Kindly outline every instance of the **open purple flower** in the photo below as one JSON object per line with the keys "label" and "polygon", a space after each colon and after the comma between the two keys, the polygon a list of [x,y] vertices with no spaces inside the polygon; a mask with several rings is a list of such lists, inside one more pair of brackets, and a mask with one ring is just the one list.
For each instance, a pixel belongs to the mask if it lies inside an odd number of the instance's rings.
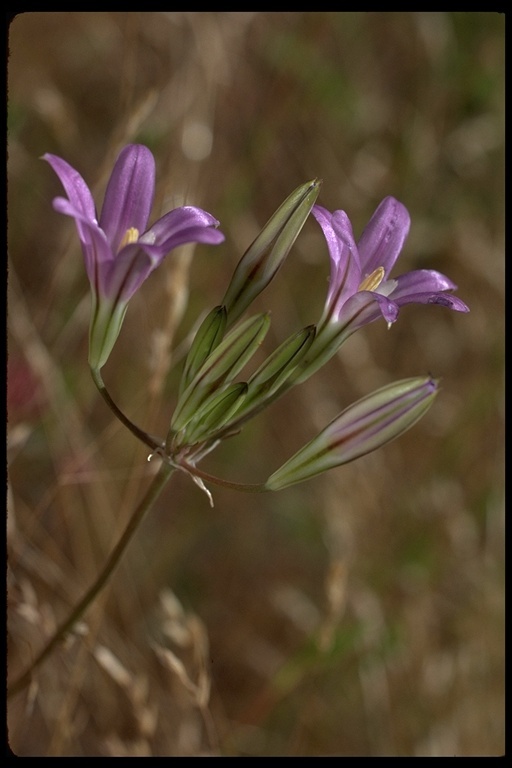
{"label": "open purple flower", "polygon": [[75,219],[93,297],[89,345],[89,361],[91,368],[98,370],[104,365],[118,336],[129,300],[151,273],[172,249],[189,242],[217,244],[224,240],[224,235],[215,228],[220,224],[213,216],[199,208],[191,206],[180,207],[164,215],[148,229],[147,225],[153,202],[155,187],[155,163],[151,151],[143,145],[133,144],[127,146],[120,152],[109,180],[99,221],[91,192],[80,174],[61,158],[51,154],[44,155],[63,185],[68,198],[58,197],[53,200],[53,209]]}
{"label": "open purple flower", "polygon": [[448,277],[434,270],[415,270],[394,278],[389,276],[409,231],[410,219],[407,209],[394,197],[386,197],[377,208],[356,245],[350,220],[342,209],[331,213],[321,206],[315,205],[311,211],[322,228],[327,241],[331,262],[331,272],[328,295],[322,321],[326,323],[333,322],[352,331],[382,316],[390,324],[396,320],[401,306],[411,303],[440,304],[456,311],[469,312],[465,303],[448,293],[457,287]]}
{"label": "open purple flower", "polygon": [[396,321],[400,307],[408,303],[441,304],[455,311],[469,312],[467,305],[449,292],[456,290],[456,285],[444,275],[434,270],[416,270],[391,279],[390,274],[409,231],[410,219],[407,209],[394,197],[386,197],[377,208],[356,245],[350,220],[344,211],[339,210],[332,213],[317,204],[312,209],[312,213],[320,225],[326,238],[330,256],[331,270],[328,293],[323,313],[317,327],[317,334],[299,371],[294,378],[294,382],[304,381],[329,360],[352,333],[361,327],[381,317],[390,325]]}

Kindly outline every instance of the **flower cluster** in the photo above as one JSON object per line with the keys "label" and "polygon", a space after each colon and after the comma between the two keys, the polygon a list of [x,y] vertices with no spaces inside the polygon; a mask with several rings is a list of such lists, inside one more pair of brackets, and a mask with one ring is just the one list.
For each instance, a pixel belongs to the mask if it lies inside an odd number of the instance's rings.
{"label": "flower cluster", "polygon": [[[411,221],[406,207],[392,196],[383,199],[356,243],[350,220],[344,210],[330,212],[316,203],[321,183],[315,179],[300,186],[284,201],[240,260],[221,303],[203,318],[185,362],[176,406],[166,440],[155,439],[131,423],[117,408],[104,388],[99,372],[107,360],[118,336],[130,299],[170,251],[185,243],[220,244],[224,239],[215,217],[200,208],[187,206],[170,211],[147,228],[155,190],[155,162],[149,149],[137,144],[123,148],[113,168],[99,219],[91,193],[81,175],[64,160],[48,153],[44,157],[59,177],[67,196],[53,200],[55,210],[75,220],[92,294],[89,346],[89,364],[101,392],[123,423],[174,466],[191,473],[198,484],[208,476],[196,466],[205,455],[283,393],[310,376],[330,359],[353,332],[381,317],[391,326],[397,319],[401,307],[409,303],[438,304],[459,312],[468,312],[467,306],[451,293],[457,288],[447,276],[432,270],[416,270],[392,278],[391,273],[408,234]],[[430,377],[407,379],[382,388],[350,406],[257,489],[278,490],[366,454],[403,433],[429,408],[439,389],[436,381]],[[330,280],[325,305],[319,321],[292,334],[249,377],[238,378],[261,345],[271,323],[268,313],[254,315],[240,321],[240,317],[278,272],[311,212],[325,236],[330,260]]]}

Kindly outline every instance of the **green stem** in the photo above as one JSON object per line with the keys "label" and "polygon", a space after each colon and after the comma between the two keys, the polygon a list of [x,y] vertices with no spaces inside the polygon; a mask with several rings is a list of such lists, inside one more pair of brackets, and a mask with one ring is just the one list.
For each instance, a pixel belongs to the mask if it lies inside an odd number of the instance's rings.
{"label": "green stem", "polygon": [[243,484],[230,481],[217,477],[201,470],[195,466],[191,465],[184,460],[180,460],[178,467],[184,469],[190,474],[198,477],[205,481],[210,482],[216,485],[243,492],[252,493],[258,493],[267,492],[269,489],[263,484]]}
{"label": "green stem", "polygon": [[144,497],[134,511],[122,535],[103,568],[93,584],[36,657],[27,670],[8,687],[8,697],[16,694],[25,688],[30,682],[32,674],[51,653],[82,616],[108,581],[117,566],[143,518],[152,506],[168,481],[175,469],[168,464],[163,462],[157,474],[148,488]]}
{"label": "green stem", "polygon": [[107,404],[114,414],[136,437],[153,450],[163,448],[165,444],[163,441],[147,433],[132,422],[118,407],[111,397],[106,388],[99,369],[90,368],[92,377],[99,392]]}

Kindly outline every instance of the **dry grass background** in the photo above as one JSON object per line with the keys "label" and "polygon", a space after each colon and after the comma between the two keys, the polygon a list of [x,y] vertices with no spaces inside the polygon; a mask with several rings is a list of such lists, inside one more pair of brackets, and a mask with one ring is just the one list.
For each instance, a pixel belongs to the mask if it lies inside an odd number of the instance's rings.
{"label": "dry grass background", "polygon": [[[10,26],[8,87],[9,343],[8,370],[9,442],[8,536],[9,578],[8,669],[18,675],[94,578],[154,470],[143,447],[114,420],[96,392],[87,369],[88,286],[73,224],[52,211],[51,200],[61,186],[40,157],[46,150],[62,156],[81,171],[100,201],[112,162],[125,142],[145,142],[156,155],[158,183],[154,217],[185,201],[202,206],[219,218],[227,241],[217,248],[182,249],[167,260],[132,301],[121,335],[103,376],[120,405],[151,433],[164,434],[172,411],[183,348],[199,314],[218,303],[242,251],[286,195],[308,178],[323,177],[320,202],[329,209],[345,208],[359,233],[381,198],[392,193],[408,206],[413,222],[399,270],[436,267],[456,281],[472,313],[463,316],[437,307],[407,306],[390,332],[379,322],[357,333],[326,368],[266,412],[204,463],[204,469],[233,480],[260,482],[350,401],[393,379],[430,372],[443,379],[443,390],[429,414],[407,435],[372,456],[275,495],[251,496],[215,488],[215,509],[187,478],[175,476],[139,532],[111,583],[74,633],[38,671],[30,688],[8,703],[9,746],[19,755],[496,755],[504,753],[504,235],[504,17],[494,13],[186,13],[42,13],[19,14]],[[327,250],[317,224],[308,221],[284,270],[257,303],[274,314],[268,347],[320,315],[328,273]]]}

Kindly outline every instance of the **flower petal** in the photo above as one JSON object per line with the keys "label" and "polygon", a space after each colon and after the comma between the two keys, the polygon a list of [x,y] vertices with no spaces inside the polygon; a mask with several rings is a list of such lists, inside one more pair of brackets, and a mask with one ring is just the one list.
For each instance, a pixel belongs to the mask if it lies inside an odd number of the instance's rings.
{"label": "flower petal", "polygon": [[361,261],[363,277],[366,277],[379,267],[384,267],[386,278],[388,276],[401,250],[409,231],[410,223],[410,217],[408,211],[399,201],[392,197],[386,197],[379,205],[364,230],[358,242],[359,252]]}
{"label": "flower petal", "polygon": [[394,278],[395,287],[392,292],[393,299],[395,300],[407,295],[427,292],[429,293],[441,291],[454,290],[458,287],[451,280],[441,273],[434,270],[414,270]]}
{"label": "flower petal", "polygon": [[361,281],[361,272],[358,248],[355,242],[350,221],[346,213],[340,209],[332,214],[320,206],[314,206],[312,212],[322,229],[327,242],[331,263],[331,270],[328,294],[326,304],[326,314],[333,312],[335,316],[340,310],[346,300],[356,292]]}
{"label": "flower petal", "polygon": [[433,270],[415,270],[400,276],[394,279],[395,287],[388,296],[400,306],[409,303],[432,303],[444,305],[455,311],[469,312],[467,305],[458,298],[445,293],[458,288],[453,282],[443,274]]}
{"label": "flower petal", "polygon": [[134,243],[128,245],[123,248],[104,272],[105,294],[117,302],[124,303],[128,302],[134,294],[140,287],[151,273],[159,264],[161,260],[154,259],[151,255],[146,253],[138,244]]}
{"label": "flower petal", "polygon": [[74,218],[80,235],[86,270],[92,287],[99,294],[104,293],[106,288],[103,279],[104,272],[103,265],[112,263],[114,257],[109,244],[104,233],[95,221],[88,218],[68,200],[64,198],[58,197],[53,200],[53,207],[58,212]]}
{"label": "flower petal", "polygon": [[[440,293],[429,296],[426,303],[433,304],[438,304],[446,307],[452,310],[467,313],[470,311],[468,306],[463,301],[457,297],[443,293]],[[423,303],[420,299],[416,298],[416,302]]]}
{"label": "flower petal", "polygon": [[147,147],[137,144],[133,144],[125,147],[120,153],[116,162],[108,183],[100,219],[100,226],[106,234],[115,254],[128,229],[134,228],[143,233],[146,228],[154,198],[155,182],[155,162],[152,154]]}
{"label": "flower petal", "polygon": [[139,239],[139,245],[152,257],[161,261],[169,251],[183,244],[193,242],[211,244],[218,244],[224,241],[225,237],[222,232],[216,229],[219,223],[213,216],[201,209],[190,206],[174,209],[160,219],[146,232]]}
{"label": "flower petal", "polygon": [[342,256],[342,246],[334,230],[332,223],[332,219],[333,215],[326,209],[319,205],[314,205],[311,212],[314,217],[320,225],[322,229],[327,242],[330,257],[332,265],[337,265],[340,263]]}
{"label": "flower petal", "polygon": [[329,301],[334,286],[337,294],[336,302],[339,307],[344,301],[358,290],[362,278],[361,263],[359,250],[354,237],[351,223],[346,213],[342,210],[338,210],[333,213],[332,218],[332,225],[342,249],[342,255],[339,263],[335,280],[335,286],[329,285]]}
{"label": "flower petal", "polygon": [[414,294],[401,298],[396,302],[400,306],[411,303],[430,304],[438,304],[446,307],[452,310],[466,313],[470,311],[466,304],[461,300],[459,298],[443,292],[436,293],[426,293]]}
{"label": "flower petal", "polygon": [[96,223],[96,212],[94,202],[90,190],[81,175],[65,161],[59,157],[48,153],[41,158],[48,162],[59,178],[71,204],[80,215],[80,220],[76,219],[79,237],[82,242],[87,242],[88,236],[81,224],[82,220],[89,220]]}
{"label": "flower petal", "polygon": [[337,319],[339,325],[350,329],[350,333],[367,324],[382,317],[389,323],[395,322],[398,315],[398,305],[394,301],[387,297],[376,292],[364,291],[359,291],[349,298],[342,307]]}
{"label": "flower petal", "polygon": [[202,209],[192,206],[183,206],[169,212],[153,224],[150,229],[140,237],[140,242],[161,247],[167,247],[167,251],[175,247],[173,241],[180,245],[186,242],[191,242],[188,238],[192,230],[214,232],[213,240],[202,241],[197,242],[221,242],[225,239],[223,234],[216,229],[219,225],[218,220]]}

